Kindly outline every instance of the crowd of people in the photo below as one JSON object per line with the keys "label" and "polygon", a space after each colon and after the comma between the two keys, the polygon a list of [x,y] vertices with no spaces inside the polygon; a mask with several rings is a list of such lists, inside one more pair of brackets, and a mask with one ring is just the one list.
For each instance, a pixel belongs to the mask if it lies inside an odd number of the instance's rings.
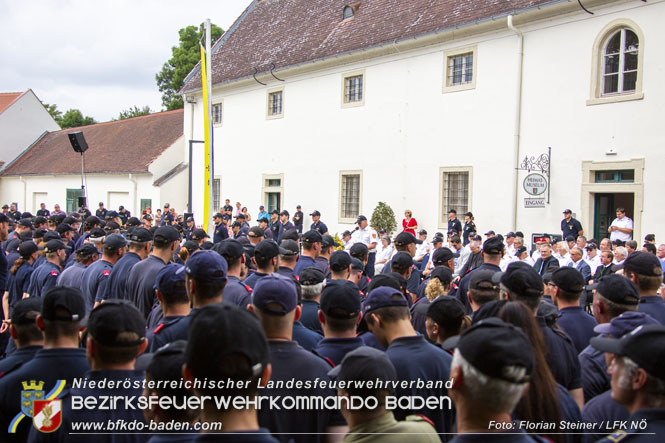
{"label": "crowd of people", "polygon": [[[604,441],[662,441],[665,431],[665,306],[663,286],[665,247],[649,234],[640,248],[632,238],[633,224],[620,207],[605,239],[588,239],[570,210],[565,210],[560,235],[539,235],[532,250],[521,232],[498,234],[490,230],[480,237],[470,211],[463,225],[451,208],[447,232],[428,236],[407,209],[400,233],[376,232],[362,214],[338,242],[315,209],[309,229],[303,229],[304,213],[299,205],[293,216],[286,210],[258,211],[254,224],[246,208],[226,200],[208,234],[190,217],[178,216],[167,203],[158,216],[148,211],[135,218],[124,208],[65,214],[57,205],[51,213],[43,205],[38,215],[18,212],[14,204],[0,214],[0,285],[4,291],[0,373],[0,425],[10,441],[336,441],[476,441],[557,442]],[[224,406],[203,400],[211,396],[285,398],[335,398],[335,407],[273,407],[273,403]],[[201,407],[168,408],[157,402],[146,408],[98,408],[92,401],[81,409],[78,398],[99,399],[111,395],[160,399],[179,398]],[[80,422],[103,424],[93,439],[77,427]],[[109,426],[122,420],[147,426],[124,432]],[[167,424],[176,422],[187,426],[169,434]],[[366,401],[358,407],[349,406],[352,399]]]}

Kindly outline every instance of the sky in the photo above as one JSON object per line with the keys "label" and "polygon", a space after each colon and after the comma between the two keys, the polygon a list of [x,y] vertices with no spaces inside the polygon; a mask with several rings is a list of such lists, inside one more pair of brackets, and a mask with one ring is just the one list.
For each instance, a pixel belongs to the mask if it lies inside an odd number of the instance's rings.
{"label": "sky", "polygon": [[110,0],[32,0],[28,1],[0,0],[0,92],[15,92],[32,89],[43,103],[56,104],[61,111],[74,108],[100,122],[115,119],[122,110],[148,105],[152,111],[162,111],[161,96],[155,78],[162,66],[171,56],[171,48],[178,45],[178,30],[189,25],[197,26],[207,18],[226,31],[252,0]]}

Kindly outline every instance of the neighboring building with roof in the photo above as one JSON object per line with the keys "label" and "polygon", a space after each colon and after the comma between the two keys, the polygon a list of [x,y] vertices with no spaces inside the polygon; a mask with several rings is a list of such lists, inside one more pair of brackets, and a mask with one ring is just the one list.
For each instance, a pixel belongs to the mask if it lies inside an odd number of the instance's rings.
{"label": "neighboring building with roof", "polygon": [[47,131],[56,131],[60,128],[31,89],[21,92],[0,93],[0,169],[19,155],[35,140]]}
{"label": "neighboring building with roof", "polygon": [[[563,208],[571,208],[589,236],[604,236],[617,206],[624,206],[635,221],[635,238],[661,230],[665,212],[661,197],[645,189],[665,189],[664,133],[660,128],[665,85],[660,79],[665,68],[664,2],[633,0],[582,0],[588,14],[576,0],[360,0],[254,0],[213,47],[212,80],[216,190],[219,199],[239,201],[255,215],[259,204],[291,210],[301,203],[306,214],[317,208],[333,233],[350,227],[359,213],[369,216],[379,200],[393,207],[399,222],[406,207],[411,209],[420,226],[431,232],[446,229],[447,210],[473,211],[479,230],[514,231],[558,233]],[[181,92],[185,98],[184,131],[186,141],[203,139],[200,73],[198,65],[189,75]],[[536,160],[551,147],[551,157],[539,165],[550,167],[549,191],[542,194],[542,178],[518,169],[526,157]],[[194,211],[202,212],[201,192],[195,188]],[[193,170],[202,173],[202,161],[194,160]]]}
{"label": "neighboring building with roof", "polygon": [[67,134],[81,130],[89,147],[84,155],[86,191],[89,209],[94,213],[99,202],[104,202],[106,208],[117,210],[121,204],[136,216],[146,207],[151,205],[153,212],[167,202],[180,213],[186,211],[188,182],[188,162],[183,134],[183,110],[176,110],[47,133],[35,139],[25,152],[8,165],[0,175],[0,202],[17,202],[20,211],[30,210],[34,215],[42,202],[51,210],[57,202],[65,212],[78,211],[78,199],[81,195],[81,155],[73,150]]}

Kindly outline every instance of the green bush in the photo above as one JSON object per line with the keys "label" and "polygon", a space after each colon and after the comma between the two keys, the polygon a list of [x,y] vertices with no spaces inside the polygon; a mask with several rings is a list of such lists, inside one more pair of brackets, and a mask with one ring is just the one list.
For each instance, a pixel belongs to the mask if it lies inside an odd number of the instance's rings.
{"label": "green bush", "polygon": [[371,227],[378,232],[382,229],[385,229],[389,236],[391,236],[397,225],[394,212],[392,208],[384,202],[379,202],[373,211],[370,222]]}

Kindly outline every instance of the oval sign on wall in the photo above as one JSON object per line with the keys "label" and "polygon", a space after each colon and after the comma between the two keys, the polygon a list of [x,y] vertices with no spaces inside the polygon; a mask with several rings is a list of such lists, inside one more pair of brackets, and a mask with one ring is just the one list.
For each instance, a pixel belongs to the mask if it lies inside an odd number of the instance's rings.
{"label": "oval sign on wall", "polygon": [[523,186],[524,190],[529,194],[534,196],[543,194],[547,188],[547,182],[545,177],[540,174],[534,173],[529,175],[524,179]]}

